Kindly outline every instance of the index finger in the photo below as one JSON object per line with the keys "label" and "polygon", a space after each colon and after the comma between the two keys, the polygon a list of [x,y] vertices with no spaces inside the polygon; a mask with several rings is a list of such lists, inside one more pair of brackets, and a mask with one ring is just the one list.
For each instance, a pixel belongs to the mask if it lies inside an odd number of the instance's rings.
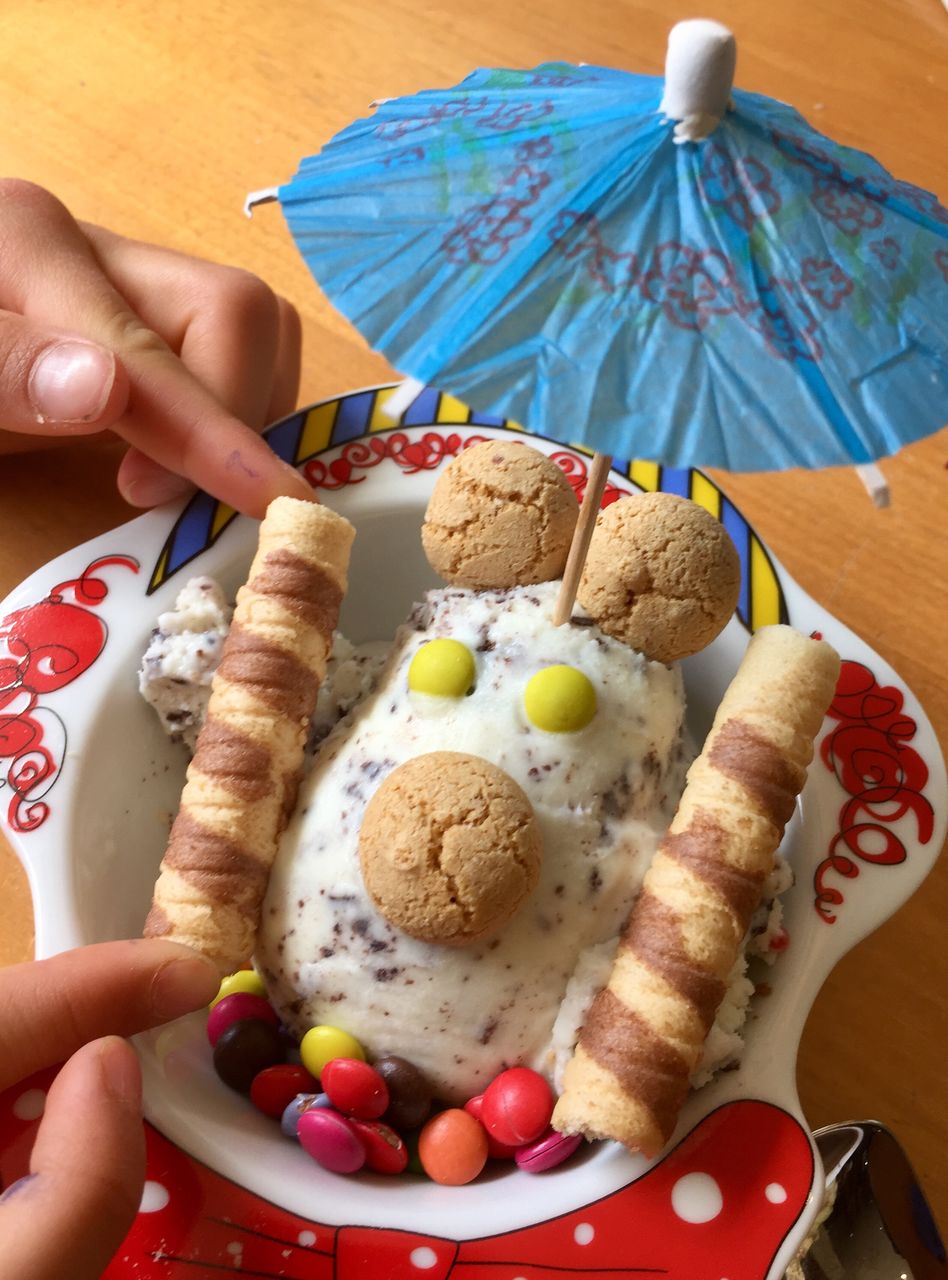
{"label": "index finger", "polygon": [[22,964],[0,970],[0,1091],[37,1071],[67,1059],[84,1044],[108,1035],[130,1036],[173,1019],[211,1002],[220,985],[216,966],[186,946],[158,940],[144,939],[91,945],[41,961]]}
{"label": "index finger", "polygon": [[0,281],[0,305],[40,324],[68,330],[110,349],[123,364],[130,382],[128,409],[113,429],[132,446],[246,514],[261,517],[272,498],[283,495],[312,500],[312,490],[294,469],[278,458],[254,431],[226,410],[161,339],[145,325],[107,278],[87,238],[64,206],[49,193],[30,184],[15,181],[2,184],[0,199],[0,247],[11,267]]}

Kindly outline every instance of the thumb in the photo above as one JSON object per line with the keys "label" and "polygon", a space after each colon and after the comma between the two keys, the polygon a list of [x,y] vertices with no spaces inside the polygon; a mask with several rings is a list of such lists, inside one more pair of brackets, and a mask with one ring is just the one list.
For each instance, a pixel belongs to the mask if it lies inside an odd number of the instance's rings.
{"label": "thumb", "polygon": [[53,1083],[31,1157],[31,1175],[10,1187],[0,1200],[0,1276],[28,1280],[98,1280],[129,1229],[140,1203],[144,1176],[144,1137],[141,1113],[141,1074],[135,1052],[128,1043],[115,1036],[84,1045],[66,1064]]}
{"label": "thumb", "polygon": [[24,434],[55,435],[91,434],[111,427],[125,413],[130,386],[125,371],[113,353],[106,348],[81,337],[39,329],[15,313],[0,311],[0,421],[4,430]]}

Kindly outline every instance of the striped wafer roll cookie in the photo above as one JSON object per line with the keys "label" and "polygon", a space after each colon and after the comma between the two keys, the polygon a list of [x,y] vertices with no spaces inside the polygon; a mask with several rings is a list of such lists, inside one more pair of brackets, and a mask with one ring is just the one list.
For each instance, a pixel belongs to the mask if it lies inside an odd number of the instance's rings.
{"label": "striped wafer roll cookie", "polygon": [[199,735],[145,926],[145,936],[163,936],[192,946],[217,962],[224,975],[250,959],[278,838],[293,807],[309,725],[332,646],[340,605],[346,589],[348,562],[354,531],[349,522],[322,505],[281,497],[272,502],[260,527],[258,548],[245,585],[238,591],[234,617],[212,685],[206,721]]}
{"label": "striped wafer roll cookie", "polygon": [[580,1132],[591,1138],[612,1138],[651,1157],[665,1145],[673,1130],[747,930],[813,754],[813,743],[834,691],[839,671],[839,657],[829,645],[806,637],[787,626],[768,626],[756,632],[722,701],[701,754],[692,765],[676,815],[657,850],[620,942],[609,982],[594,1000],[564,1075],[564,1088],[553,1115],[553,1127],[565,1134]]}

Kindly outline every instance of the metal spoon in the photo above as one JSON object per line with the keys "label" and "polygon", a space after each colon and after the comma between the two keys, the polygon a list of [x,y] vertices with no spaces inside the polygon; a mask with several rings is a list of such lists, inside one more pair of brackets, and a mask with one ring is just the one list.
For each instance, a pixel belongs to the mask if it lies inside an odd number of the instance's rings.
{"label": "metal spoon", "polygon": [[948,1260],[934,1217],[902,1147],[888,1129],[874,1120],[828,1126],[814,1134],[829,1184],[835,1184],[835,1199],[831,1212],[818,1231],[811,1249],[799,1263],[796,1274],[804,1280],[948,1280]]}

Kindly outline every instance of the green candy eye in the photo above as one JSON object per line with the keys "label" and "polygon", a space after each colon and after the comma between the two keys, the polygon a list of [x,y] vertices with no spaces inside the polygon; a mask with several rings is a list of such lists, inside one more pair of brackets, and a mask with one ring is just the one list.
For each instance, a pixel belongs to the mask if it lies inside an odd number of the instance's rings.
{"label": "green candy eye", "polygon": [[475,663],[473,655],[466,645],[459,641],[447,638],[439,638],[427,642],[420,647],[411,661],[408,672],[408,684],[411,691],[442,697],[459,698],[466,696],[473,688],[475,677]]}
{"label": "green candy eye", "polygon": [[596,714],[597,704],[595,688],[587,676],[576,668],[565,665],[555,665],[541,669],[528,682],[524,695],[525,712],[533,725],[547,732],[556,733],[577,732],[587,726]]}

